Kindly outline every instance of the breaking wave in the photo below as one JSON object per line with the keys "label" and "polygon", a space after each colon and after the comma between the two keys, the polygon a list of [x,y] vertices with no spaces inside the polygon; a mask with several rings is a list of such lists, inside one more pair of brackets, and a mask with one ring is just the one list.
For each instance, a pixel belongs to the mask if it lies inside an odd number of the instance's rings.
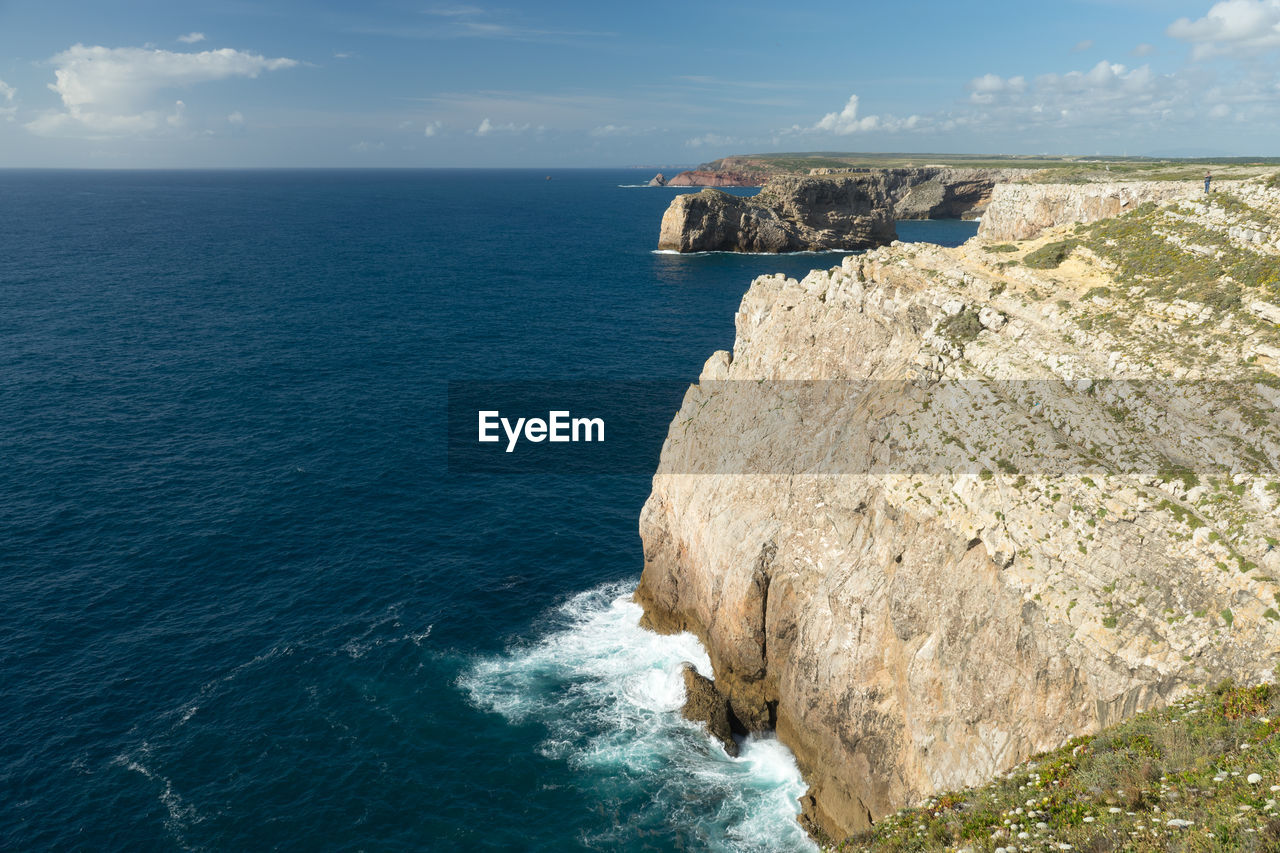
{"label": "breaking wave", "polygon": [[618,817],[611,828],[581,841],[591,849],[610,850],[654,833],[676,835],[684,848],[718,851],[811,851],[817,849],[794,819],[805,787],[790,751],[773,737],[744,738],[739,757],[732,758],[697,724],[684,720],[679,712],[685,698],[680,664],[690,660],[703,675],[712,674],[708,655],[693,634],[663,636],[638,627],[641,610],[631,599],[631,584],[617,583],[578,594],[555,610],[541,638],[472,663],[458,683],[477,708],[502,715],[511,724],[536,724],[545,732],[538,751],[568,764],[589,796]]}

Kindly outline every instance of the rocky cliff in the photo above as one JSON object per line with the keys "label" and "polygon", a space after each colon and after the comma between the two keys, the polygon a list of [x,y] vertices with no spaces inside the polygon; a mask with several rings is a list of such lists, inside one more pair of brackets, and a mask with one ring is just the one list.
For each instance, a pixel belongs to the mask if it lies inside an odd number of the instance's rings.
{"label": "rocky cliff", "polygon": [[1031,239],[1047,228],[1071,224],[1087,223],[1119,215],[1147,202],[1161,202],[1203,194],[1203,187],[1200,183],[1161,181],[1083,184],[1002,184],[995,186],[979,227],[979,237],[997,241]]}
{"label": "rocky cliff", "polygon": [[[1033,754],[1222,678],[1272,680],[1280,644],[1280,517],[1280,327],[1280,190],[1252,181],[1231,194],[1138,207],[1133,213],[1010,246],[975,240],[957,249],[900,244],[860,255],[798,281],[770,275],[756,280],[740,303],[733,352],[713,353],[672,423],[641,519],[645,567],[636,593],[650,628],[692,631],[704,640],[732,718],[748,729],[773,729],[793,749],[810,785],[801,819],[814,831],[836,839],[932,792],[980,783]],[[1091,210],[1099,197],[1080,186],[1063,209]]]}
{"label": "rocky cliff", "polygon": [[682,252],[721,251],[774,253],[826,249],[858,249],[885,244],[897,238],[890,205],[883,181],[871,175],[836,178],[774,178],[756,196],[744,198],[713,189],[675,197],[662,218],[658,248]]}
{"label": "rocky cliff", "polygon": [[866,170],[819,168],[810,170],[811,175],[822,176],[861,171],[882,175],[894,206],[894,216],[898,219],[972,218],[982,215],[991,199],[994,187],[1000,183],[1019,180],[1033,174],[1033,170],[1017,169],[954,168],[938,166]]}
{"label": "rocky cliff", "polygon": [[709,187],[746,187],[761,186],[767,177],[761,173],[742,170],[713,170],[700,169],[680,172],[668,181],[668,186]]}
{"label": "rocky cliff", "polygon": [[[964,218],[980,216],[990,200],[993,188],[998,183],[1022,179],[1034,172],[1024,169],[956,168],[941,166],[896,168],[816,168],[808,170],[810,176],[828,178],[859,174],[880,176],[894,206],[897,219]],[[773,176],[759,170],[740,169],[700,170],[681,172],[669,180],[668,186],[733,187],[762,186]]]}

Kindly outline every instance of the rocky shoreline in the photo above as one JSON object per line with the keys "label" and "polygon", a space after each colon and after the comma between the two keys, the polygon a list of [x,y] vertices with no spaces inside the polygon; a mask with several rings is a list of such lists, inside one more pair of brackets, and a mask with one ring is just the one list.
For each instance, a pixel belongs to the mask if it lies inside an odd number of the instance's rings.
{"label": "rocky shoreline", "polygon": [[[737,312],[734,351],[713,353],[672,423],[640,522],[645,567],[635,595],[654,631],[693,631],[708,649],[716,678],[689,691],[715,729],[773,730],[793,751],[809,785],[801,819],[814,835],[837,840],[938,791],[980,784],[1031,756],[1227,677],[1246,683],[1271,680],[1280,646],[1280,421],[1280,187],[1255,179],[1210,198],[1178,191],[1158,200],[1124,185],[996,190],[988,233],[954,250],[919,244],[886,246],[798,280],[769,275],[755,280]],[[885,190],[873,175],[847,179]],[[775,405],[781,394],[803,406]]]}
{"label": "rocky shoreline", "polygon": [[[941,167],[888,169],[813,170],[819,173],[806,177],[785,176],[769,178],[757,196],[743,197],[708,188],[695,195],[678,195],[663,216],[659,238],[659,249],[680,251],[788,252],[822,250],[854,250],[886,245],[896,239],[893,221],[903,219],[972,218],[983,214],[998,184],[1025,174],[1017,169],[956,169]],[[668,181],[660,174],[664,186],[693,185],[678,182],[690,173],[683,173]],[[739,182],[716,185],[743,186]]]}
{"label": "rocky shoreline", "polygon": [[870,175],[838,179],[775,178],[755,197],[739,197],[713,188],[694,194],[682,194],[673,199],[661,221],[658,249],[682,252],[720,251],[773,253],[831,249],[864,249],[896,240],[892,209],[883,183]]}

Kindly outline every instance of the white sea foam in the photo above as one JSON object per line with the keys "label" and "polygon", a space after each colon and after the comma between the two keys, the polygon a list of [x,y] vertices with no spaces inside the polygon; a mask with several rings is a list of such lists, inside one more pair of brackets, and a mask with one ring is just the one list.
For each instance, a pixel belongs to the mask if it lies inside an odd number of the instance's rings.
{"label": "white sea foam", "polygon": [[816,850],[795,820],[799,797],[806,789],[790,752],[773,737],[748,737],[742,742],[740,756],[731,759],[700,725],[685,721],[678,712],[685,698],[680,665],[689,660],[704,675],[712,672],[707,654],[693,634],[663,636],[639,628],[640,608],[630,600],[631,584],[613,584],[575,596],[554,612],[552,624],[540,639],[475,662],[458,681],[477,708],[498,713],[513,723],[541,725],[546,735],[538,747],[541,754],[563,761],[578,774],[581,785],[619,816],[618,824],[584,840],[590,848],[609,849],[635,841],[641,833],[667,833],[679,837],[686,848],[716,851]]}
{"label": "white sea foam", "polygon": [[157,786],[157,797],[168,813],[168,817],[165,824],[176,844],[183,850],[193,849],[186,840],[186,833],[192,824],[201,822],[203,818],[191,803],[187,803],[175,789],[172,780],[148,767],[143,761],[149,759],[150,745],[144,742],[136,757],[122,755],[115,758],[112,763],[133,772],[138,773]]}

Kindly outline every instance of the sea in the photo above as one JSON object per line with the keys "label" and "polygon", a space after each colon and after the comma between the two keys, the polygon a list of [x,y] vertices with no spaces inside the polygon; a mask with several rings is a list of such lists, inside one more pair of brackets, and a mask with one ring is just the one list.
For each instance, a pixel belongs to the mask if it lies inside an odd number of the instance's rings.
{"label": "sea", "polygon": [[[635,187],[650,176],[636,170],[251,171],[0,171],[0,850],[808,851],[815,848],[793,819],[805,786],[787,749],[770,736],[748,738],[735,758],[680,716],[683,660],[710,674],[706,653],[692,635],[659,636],[638,628],[639,608],[629,600],[643,562],[636,521],[651,484],[646,464],[591,472],[479,473],[449,465],[445,439],[448,389],[471,382],[695,380],[710,352],[732,347],[736,306],[755,275],[838,265],[841,255],[673,255],[654,252],[660,217],[677,189]],[[973,222],[902,222],[900,237],[956,245],[975,233]],[[644,415],[664,425],[679,401]],[[632,449],[657,464],[657,445]]]}

